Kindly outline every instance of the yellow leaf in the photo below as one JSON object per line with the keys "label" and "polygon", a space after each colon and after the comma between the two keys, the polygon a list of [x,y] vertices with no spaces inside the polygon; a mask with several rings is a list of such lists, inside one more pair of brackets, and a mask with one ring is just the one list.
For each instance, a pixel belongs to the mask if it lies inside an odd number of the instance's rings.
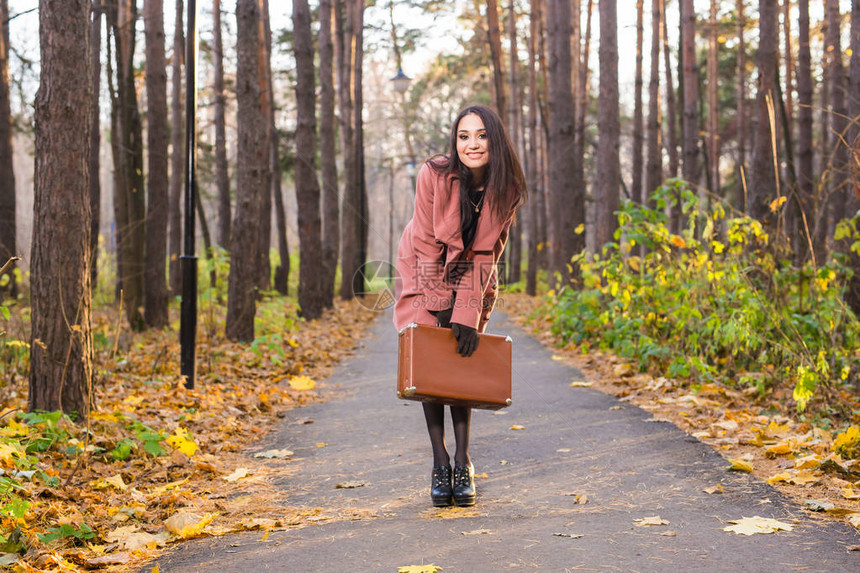
{"label": "yellow leaf", "polygon": [[223,476],[223,479],[229,482],[235,482],[249,475],[249,470],[246,468],[240,468],[235,469],[231,474],[227,476]]}
{"label": "yellow leaf", "polygon": [[171,482],[159,487],[154,488],[150,493],[156,495],[161,495],[169,491],[169,490],[177,488],[187,482],[189,478],[184,478],[184,479]]}
{"label": "yellow leaf", "polygon": [[750,473],[753,471],[753,466],[751,463],[740,460],[734,459],[729,458],[730,465],[729,470],[740,471]]}
{"label": "yellow leaf", "polygon": [[763,534],[769,534],[779,530],[792,531],[793,527],[792,525],[773,519],[756,516],[752,518],[743,518],[739,520],[731,520],[728,522],[735,525],[725,527],[723,531],[746,535]]}
{"label": "yellow leaf", "polygon": [[443,569],[432,564],[428,565],[418,565],[402,566],[397,569],[398,573],[435,573]]}
{"label": "yellow leaf", "polygon": [[789,481],[793,476],[789,473],[785,472],[781,472],[771,477],[766,480],[768,483],[772,485],[779,482],[785,482]]}
{"label": "yellow leaf", "polygon": [[769,204],[770,211],[775,213],[782,205],[786,202],[787,198],[786,196],[780,196]]}
{"label": "yellow leaf", "polygon": [[181,427],[177,427],[174,434],[168,437],[167,440],[168,444],[190,457],[194,455],[198,449],[197,445],[193,440],[189,431]]}
{"label": "yellow leaf", "polygon": [[649,517],[635,519],[632,521],[638,526],[656,526],[669,525],[668,521],[663,519],[659,516],[653,516]]}
{"label": "yellow leaf", "polygon": [[309,377],[305,375],[298,375],[300,376],[295,376],[289,381],[289,385],[295,390],[300,391],[304,391],[311,390],[315,388],[315,381]]}
{"label": "yellow leaf", "polygon": [[121,491],[126,491],[128,487],[123,480],[121,474],[117,474],[112,477],[91,482],[92,487],[95,489],[107,489],[112,487]]}
{"label": "yellow leaf", "polygon": [[845,458],[856,458],[860,452],[860,427],[856,426],[852,426],[838,434],[833,444],[832,449],[837,452]]}
{"label": "yellow leaf", "polygon": [[855,528],[860,529],[860,514],[855,513],[855,514],[849,516],[848,519],[849,523],[855,527]]}
{"label": "yellow leaf", "polygon": [[200,535],[203,528],[207,526],[218,514],[208,514],[201,516],[198,514],[187,512],[180,512],[173,515],[165,521],[165,528],[172,534],[180,538],[185,539]]}
{"label": "yellow leaf", "polygon": [[686,244],[685,240],[681,237],[677,235],[672,235],[670,239],[671,244],[677,247],[681,248],[685,248]]}
{"label": "yellow leaf", "polygon": [[819,467],[820,461],[816,455],[810,455],[804,457],[798,458],[794,460],[794,469],[811,469]]}
{"label": "yellow leaf", "polygon": [[288,343],[288,345],[294,348],[298,348],[298,344],[296,340],[292,338],[288,338],[286,342]]}
{"label": "yellow leaf", "polygon": [[14,464],[13,457],[23,458],[25,455],[19,444],[15,443],[0,443],[0,462],[8,466],[12,466]]}
{"label": "yellow leaf", "polygon": [[513,425],[512,425],[510,429],[513,430],[524,430],[525,428],[525,426],[515,424]]}
{"label": "yellow leaf", "polygon": [[327,446],[329,444],[326,442],[316,442],[315,445],[315,447],[319,448],[323,448]]}
{"label": "yellow leaf", "polygon": [[[17,437],[29,435],[29,426],[26,425],[19,422],[14,418],[9,420],[6,426],[0,430],[0,435],[8,437]],[[4,415],[9,412],[3,412]]]}
{"label": "yellow leaf", "polygon": [[788,481],[795,485],[807,485],[819,482],[820,478],[811,472],[807,470],[801,470],[792,476]]}
{"label": "yellow leaf", "polygon": [[842,488],[841,493],[842,491],[842,496],[846,499],[852,500],[856,500],[860,499],[860,494],[852,488],[846,487],[847,488]]}
{"label": "yellow leaf", "polygon": [[581,223],[574,229],[574,233],[578,235],[582,234],[585,230],[585,227],[583,223]]}
{"label": "yellow leaf", "polygon": [[784,455],[790,453],[793,449],[793,444],[790,442],[780,442],[765,449],[765,453],[770,457],[773,457],[777,455]]}
{"label": "yellow leaf", "polygon": [[725,492],[725,487],[721,484],[717,484],[717,485],[707,488],[706,487],[703,491],[706,493],[711,494],[720,494]]}
{"label": "yellow leaf", "polygon": [[574,381],[568,386],[573,387],[581,387],[585,388],[593,386],[591,382],[581,381]]}
{"label": "yellow leaf", "polygon": [[156,565],[152,568],[151,573],[160,573],[160,569],[158,565]]}

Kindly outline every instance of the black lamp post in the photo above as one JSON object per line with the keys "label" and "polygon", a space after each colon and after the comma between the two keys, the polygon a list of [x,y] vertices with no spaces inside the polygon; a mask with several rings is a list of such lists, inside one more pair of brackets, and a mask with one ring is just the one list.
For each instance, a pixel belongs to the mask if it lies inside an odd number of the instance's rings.
{"label": "black lamp post", "polygon": [[181,374],[185,379],[185,388],[194,389],[196,369],[195,358],[197,315],[197,262],[195,242],[195,206],[197,182],[196,177],[196,112],[197,104],[196,81],[196,68],[198,49],[197,17],[197,7],[196,0],[188,0],[186,40],[186,110],[185,175],[184,204],[185,208],[184,243],[184,254],[180,257],[183,277],[182,286],[180,336],[181,352]]}

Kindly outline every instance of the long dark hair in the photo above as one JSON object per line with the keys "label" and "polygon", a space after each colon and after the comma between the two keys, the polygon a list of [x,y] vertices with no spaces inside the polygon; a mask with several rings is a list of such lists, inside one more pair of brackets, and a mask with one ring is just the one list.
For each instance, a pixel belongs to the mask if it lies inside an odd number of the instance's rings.
{"label": "long dark hair", "polygon": [[[444,173],[459,180],[461,188],[461,204],[468,202],[468,190],[484,185],[486,198],[492,205],[493,214],[500,222],[515,217],[516,210],[527,200],[527,188],[522,168],[504,125],[496,112],[484,105],[473,105],[461,110],[452,125],[447,156],[434,156],[428,160],[429,165],[438,173]],[[470,114],[475,114],[482,120],[488,140],[489,160],[483,181],[473,181],[471,170],[461,163],[457,150],[458,129],[461,119]]]}

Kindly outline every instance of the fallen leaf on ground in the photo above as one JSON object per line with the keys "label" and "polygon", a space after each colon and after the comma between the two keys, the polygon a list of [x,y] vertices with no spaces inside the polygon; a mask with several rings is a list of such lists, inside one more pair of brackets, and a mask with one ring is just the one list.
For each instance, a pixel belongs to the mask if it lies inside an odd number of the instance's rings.
{"label": "fallen leaf on ground", "polygon": [[103,479],[94,481],[91,485],[95,489],[103,489],[114,488],[121,491],[126,491],[128,487],[123,480],[121,474],[116,474],[116,475]]}
{"label": "fallen leaf on ground", "polygon": [[272,449],[261,452],[255,453],[254,456],[255,458],[276,459],[286,459],[292,457],[294,454],[294,452],[288,449]]}
{"label": "fallen leaf on ground", "polygon": [[242,528],[246,530],[255,530],[257,529],[268,530],[279,526],[281,522],[278,520],[266,518],[250,518],[252,519],[247,519],[241,522]]}
{"label": "fallen leaf on ground", "polygon": [[860,499],[860,492],[858,492],[852,488],[846,487],[847,488],[842,488],[841,492],[842,496],[846,499],[852,500],[856,500]]}
{"label": "fallen leaf on ground", "polygon": [[721,484],[717,484],[717,485],[707,488],[706,487],[703,491],[706,493],[711,494],[720,494],[725,492],[725,487]]}
{"label": "fallen leaf on ground", "polygon": [[860,529],[860,514],[854,514],[849,516],[848,518],[848,522],[855,527],[855,528]]}
{"label": "fallen leaf on ground", "polygon": [[366,485],[366,483],[361,481],[346,481],[344,482],[340,482],[335,485],[335,489],[350,489],[362,487]]}
{"label": "fallen leaf on ground", "polygon": [[131,533],[118,540],[120,547],[126,551],[133,552],[143,548],[148,548],[153,549],[157,547],[162,547],[166,545],[169,535],[166,530],[154,535],[144,531],[139,531]]}
{"label": "fallen leaf on ground", "polygon": [[658,535],[661,535],[659,536],[672,537],[676,537],[677,535],[678,534],[674,531],[667,531]]}
{"label": "fallen leaf on ground", "polygon": [[591,382],[583,381],[574,381],[568,386],[575,388],[587,388],[592,387],[592,383]]}
{"label": "fallen leaf on ground", "polygon": [[496,532],[486,529],[478,529],[474,530],[461,532],[461,534],[466,536],[471,535],[486,535],[493,534]]}
{"label": "fallen leaf on ground", "polygon": [[510,429],[513,430],[524,430],[525,428],[525,426],[515,424],[513,425],[512,425]]}
{"label": "fallen leaf on ground", "polygon": [[807,485],[820,482],[820,478],[811,472],[807,470],[801,470],[795,474],[790,477],[787,481],[795,485]]}
{"label": "fallen leaf on ground", "polygon": [[834,504],[824,500],[813,499],[809,499],[804,501],[810,511],[822,512],[833,509],[835,508]]}
{"label": "fallen leaf on ground", "polygon": [[315,445],[315,447],[319,448],[323,448],[328,446],[328,443],[326,442],[316,442]]}
{"label": "fallen leaf on ground", "polygon": [[558,533],[553,533],[553,536],[569,538],[576,539],[581,538],[584,536],[582,534],[578,534],[560,533],[556,532]]}
{"label": "fallen leaf on ground", "polygon": [[432,564],[428,565],[420,565],[402,566],[398,568],[398,573],[435,573],[443,569]]}
{"label": "fallen leaf on ground", "polygon": [[196,513],[184,512],[178,512],[166,520],[164,524],[167,531],[180,538],[185,539],[196,536],[201,534],[203,528],[207,526],[218,514],[207,514],[202,516]]}
{"label": "fallen leaf on ground", "polygon": [[187,429],[181,427],[177,427],[174,434],[168,437],[167,442],[173,447],[187,456],[192,456],[198,451],[198,446]]}
{"label": "fallen leaf on ground", "polygon": [[87,559],[86,564],[88,568],[99,568],[111,565],[122,565],[128,563],[132,556],[126,552],[121,552],[119,553],[115,553],[93,558]]}
{"label": "fallen leaf on ground", "polygon": [[753,465],[750,463],[745,461],[734,459],[729,458],[730,465],[729,470],[746,472],[747,473],[752,473],[753,469]]}
{"label": "fallen leaf on ground", "polygon": [[779,482],[787,482],[792,478],[792,474],[786,472],[782,472],[777,474],[766,479],[767,482],[772,485]]}
{"label": "fallen leaf on ground", "polygon": [[558,453],[569,453],[571,450],[568,448],[562,448],[555,451]]}
{"label": "fallen leaf on ground", "polygon": [[751,518],[744,517],[739,520],[728,520],[732,525],[724,527],[723,530],[727,532],[733,532],[737,534],[749,535],[760,534],[768,534],[773,533],[779,530],[792,531],[794,526],[774,519],[755,516]]}
{"label": "fallen leaf on ground", "polygon": [[670,523],[668,521],[663,519],[659,516],[653,516],[649,517],[635,519],[632,521],[638,526],[658,526],[667,525]]}
{"label": "fallen leaf on ground", "polygon": [[311,390],[315,388],[315,381],[309,377],[305,375],[298,375],[300,376],[295,376],[290,379],[289,384],[292,389],[299,391],[304,391]]}
{"label": "fallen leaf on ground", "polygon": [[229,482],[235,482],[239,480],[248,476],[250,472],[247,468],[240,467],[234,470],[231,474],[227,476],[223,476],[223,479]]}

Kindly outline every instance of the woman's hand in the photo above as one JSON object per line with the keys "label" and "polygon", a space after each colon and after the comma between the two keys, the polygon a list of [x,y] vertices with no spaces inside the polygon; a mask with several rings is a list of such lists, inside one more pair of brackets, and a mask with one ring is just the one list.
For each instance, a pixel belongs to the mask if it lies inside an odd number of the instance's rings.
{"label": "woman's hand", "polygon": [[450,328],[451,326],[450,320],[452,316],[453,308],[443,310],[434,313],[437,320],[438,326],[445,328]]}
{"label": "woman's hand", "polygon": [[470,356],[477,348],[479,340],[478,334],[475,328],[452,322],[451,326],[453,333],[458,342],[457,352],[462,356],[466,357]]}

